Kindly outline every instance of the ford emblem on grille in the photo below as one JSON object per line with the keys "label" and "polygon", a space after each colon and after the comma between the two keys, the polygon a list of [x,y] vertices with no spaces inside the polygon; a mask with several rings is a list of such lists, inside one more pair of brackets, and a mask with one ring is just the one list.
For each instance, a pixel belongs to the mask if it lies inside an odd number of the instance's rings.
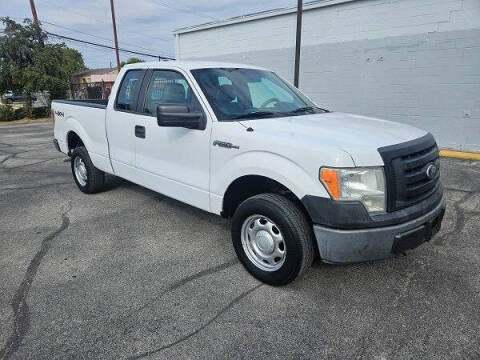
{"label": "ford emblem on grille", "polygon": [[427,178],[429,179],[433,179],[436,175],[438,170],[437,166],[434,164],[429,164],[427,168],[426,169],[425,173]]}

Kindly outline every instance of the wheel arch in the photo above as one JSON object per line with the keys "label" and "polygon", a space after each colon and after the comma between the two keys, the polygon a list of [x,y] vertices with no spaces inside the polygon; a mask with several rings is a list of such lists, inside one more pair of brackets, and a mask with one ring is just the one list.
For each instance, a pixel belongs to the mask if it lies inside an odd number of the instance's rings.
{"label": "wheel arch", "polygon": [[[68,154],[70,155],[75,147],[71,147],[71,145],[78,145],[80,141],[87,150],[92,150],[90,145],[91,140],[84,126],[76,117],[72,116],[68,116],[64,124],[65,134],[65,140],[67,144]],[[71,142],[69,144],[69,138]]]}
{"label": "wheel arch", "polygon": [[[245,193],[238,184],[244,185],[249,189],[248,194],[256,195],[262,192],[278,192],[278,188],[300,203],[305,195],[313,195],[323,197],[329,197],[328,193],[324,187],[318,179],[318,169],[314,167],[306,169],[296,162],[286,157],[271,152],[261,151],[251,151],[238,155],[223,162],[220,167],[212,169],[210,185],[211,197],[210,207],[212,212],[229,217],[232,213],[232,192],[236,190]],[[255,189],[256,182],[260,182],[260,188]],[[235,201],[233,207],[238,206],[238,201]]]}
{"label": "wheel arch", "polygon": [[286,197],[296,204],[306,215],[309,220],[310,217],[300,198],[295,193],[282,183],[276,180],[266,176],[255,174],[241,176],[232,181],[225,191],[223,198],[221,215],[226,218],[231,218],[233,215],[237,207],[245,200],[253,196],[264,193],[274,193],[282,195]]}
{"label": "wheel arch", "polygon": [[80,136],[73,130],[69,130],[67,133],[66,137],[66,141],[68,150],[68,154],[70,155],[72,151],[76,148],[80,146],[82,146],[86,147],[85,144]]}

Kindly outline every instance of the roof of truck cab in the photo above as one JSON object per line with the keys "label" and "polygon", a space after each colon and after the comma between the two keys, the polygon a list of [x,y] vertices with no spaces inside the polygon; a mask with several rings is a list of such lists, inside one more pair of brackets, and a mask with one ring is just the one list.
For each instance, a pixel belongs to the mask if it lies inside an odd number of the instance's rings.
{"label": "roof of truck cab", "polygon": [[140,63],[130,64],[123,66],[127,69],[159,68],[162,69],[171,69],[180,68],[185,70],[189,70],[207,68],[245,68],[260,69],[264,69],[264,68],[252,65],[235,63],[224,62],[206,61],[184,61],[176,60],[174,61],[166,61],[146,62]]}

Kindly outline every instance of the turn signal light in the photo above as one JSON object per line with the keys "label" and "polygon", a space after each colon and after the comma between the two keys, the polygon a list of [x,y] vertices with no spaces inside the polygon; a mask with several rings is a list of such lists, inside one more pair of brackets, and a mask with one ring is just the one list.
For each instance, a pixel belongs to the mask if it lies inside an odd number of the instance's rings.
{"label": "turn signal light", "polygon": [[340,192],[339,179],[337,170],[333,169],[322,168],[321,171],[321,179],[322,181],[328,189],[331,195],[334,199],[338,200],[340,196]]}

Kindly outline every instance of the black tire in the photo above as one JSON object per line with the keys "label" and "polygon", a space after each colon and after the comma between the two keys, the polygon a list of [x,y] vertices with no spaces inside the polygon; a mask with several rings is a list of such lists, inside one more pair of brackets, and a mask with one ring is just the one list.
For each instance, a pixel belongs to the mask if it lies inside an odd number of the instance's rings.
{"label": "black tire", "polygon": [[13,104],[13,100],[11,99],[7,99],[6,102],[8,104]]}
{"label": "black tire", "polygon": [[[305,215],[298,206],[285,197],[277,194],[269,193],[254,196],[242,202],[236,210],[233,218],[232,229],[232,237],[233,245],[238,257],[248,272],[253,276],[263,282],[271,285],[278,286],[287,284],[293,281],[304,273],[312,264],[314,258],[313,231],[310,224]],[[254,215],[259,215],[264,216],[272,221],[279,229],[284,239],[286,250],[284,262],[279,269],[272,271],[267,271],[260,268],[248,257],[242,244],[242,227],[245,221]]]}
{"label": "black tire", "polygon": [[[72,173],[74,180],[78,187],[83,193],[90,194],[96,193],[102,190],[104,186],[104,182],[105,176],[104,172],[96,168],[93,164],[85,147],[81,146],[74,149],[71,155],[71,167]],[[75,172],[74,168],[75,158],[80,158],[85,165],[86,170],[87,174],[86,184],[81,184]]]}

